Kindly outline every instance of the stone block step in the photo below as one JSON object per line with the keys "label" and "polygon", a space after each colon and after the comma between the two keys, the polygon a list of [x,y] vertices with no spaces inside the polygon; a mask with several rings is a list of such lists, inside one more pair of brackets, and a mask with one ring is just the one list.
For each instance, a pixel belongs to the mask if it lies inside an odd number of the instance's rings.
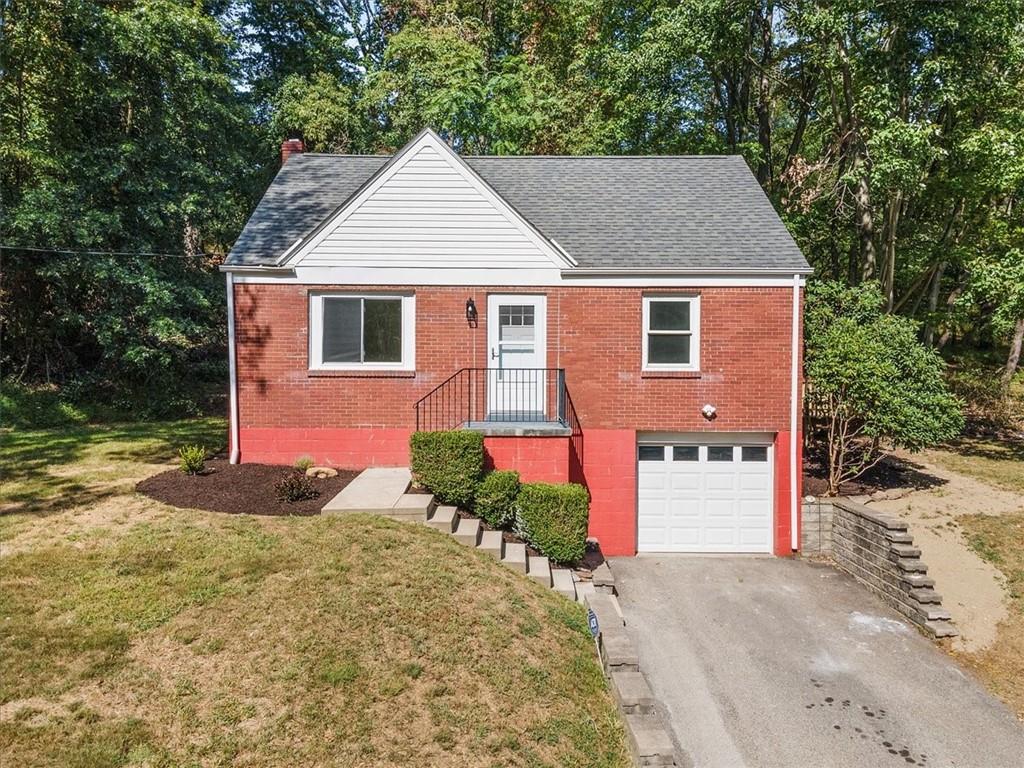
{"label": "stone block step", "polygon": [[527,557],[525,544],[519,543],[506,543],[504,553],[501,562],[514,570],[523,574],[527,574]]}
{"label": "stone block step", "polygon": [[900,531],[886,531],[885,534],[886,539],[894,543],[910,544],[914,541],[912,535],[906,532]]}
{"label": "stone block step", "polygon": [[927,604],[938,604],[942,602],[941,594],[930,588],[911,588],[908,593],[910,597],[918,603]]}
{"label": "stone block step", "polygon": [[490,531],[483,531],[480,537],[480,542],[477,548],[481,551],[488,553],[496,559],[501,560],[504,553],[504,541],[501,531],[492,530]]}
{"label": "stone block step", "polygon": [[426,522],[436,506],[435,496],[428,494],[403,494],[396,501],[390,513],[385,513],[390,517],[402,520]]}
{"label": "stone block step", "polygon": [[922,606],[921,611],[927,621],[937,621],[947,622],[951,621],[952,617],[950,613],[939,606]]}
{"label": "stone block step", "polygon": [[480,521],[475,518],[461,518],[453,534],[456,540],[460,543],[468,546],[475,547],[479,544],[482,529]]}
{"label": "stone block step", "polygon": [[459,519],[455,506],[439,506],[434,509],[432,516],[427,520],[427,524],[432,527],[449,534],[454,531]]}
{"label": "stone block step", "polygon": [[554,568],[552,571],[553,588],[561,594],[572,600],[576,600],[577,595],[576,590],[576,586],[571,571],[563,568]]}
{"label": "stone block step", "polygon": [[927,573],[927,565],[918,559],[912,558],[900,558],[896,561],[900,570],[905,573],[910,572],[923,574]]}
{"label": "stone block step", "polygon": [[660,717],[654,715],[629,714],[625,716],[631,751],[635,764],[639,766],[668,766],[675,765],[674,748],[670,737]]}
{"label": "stone block step", "polygon": [[614,594],[615,590],[615,582],[610,569],[607,563],[601,563],[598,567],[593,570],[593,575],[592,580],[596,589]]}
{"label": "stone block step", "polygon": [[596,591],[586,597],[586,606],[594,611],[602,631],[613,626],[623,627],[625,623],[620,611],[616,607],[613,597],[604,593]]}
{"label": "stone block step", "polygon": [[547,557],[539,556],[528,556],[528,575],[532,578],[545,586],[550,588],[552,585],[552,580],[550,564]]}
{"label": "stone block step", "polygon": [[586,604],[588,597],[597,594],[594,586],[591,581],[578,581],[575,583],[576,593],[576,599],[578,603]]}
{"label": "stone block step", "polygon": [[639,671],[639,664],[638,653],[624,626],[612,625],[608,627],[601,627],[599,638],[599,647],[601,658],[605,671],[609,674],[619,670],[632,671]]}
{"label": "stone block step", "polygon": [[624,670],[617,670],[610,675],[611,686],[613,694],[622,710],[628,714],[652,714],[655,710],[655,698],[643,674],[639,672]]}

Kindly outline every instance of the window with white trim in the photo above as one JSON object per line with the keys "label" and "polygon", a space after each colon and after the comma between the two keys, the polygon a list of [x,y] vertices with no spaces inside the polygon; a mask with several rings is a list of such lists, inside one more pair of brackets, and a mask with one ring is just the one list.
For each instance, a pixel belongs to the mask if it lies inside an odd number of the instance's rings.
{"label": "window with white trim", "polygon": [[309,365],[314,370],[414,370],[415,297],[410,295],[354,294],[315,293],[310,295],[310,336]]}
{"label": "window with white trim", "polygon": [[699,296],[644,296],[643,301],[643,341],[642,366],[644,370],[699,370]]}

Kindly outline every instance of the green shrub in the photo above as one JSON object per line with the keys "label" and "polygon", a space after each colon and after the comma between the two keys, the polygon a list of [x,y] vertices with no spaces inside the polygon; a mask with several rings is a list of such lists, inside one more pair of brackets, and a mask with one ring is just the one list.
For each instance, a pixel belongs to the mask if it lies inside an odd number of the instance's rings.
{"label": "green shrub", "polygon": [[515,532],[543,555],[556,562],[569,564],[579,562],[585,554],[589,507],[589,494],[583,486],[573,483],[560,484],[528,483],[521,486],[515,505]]}
{"label": "green shrub", "polygon": [[293,464],[294,468],[300,472],[304,473],[315,464],[314,460],[308,455],[302,455]]}
{"label": "green shrub", "polygon": [[274,485],[278,501],[293,503],[318,497],[320,493],[311,479],[302,474],[290,474]]}
{"label": "green shrub", "polygon": [[0,427],[11,427],[29,429],[62,427],[79,425],[88,422],[89,415],[86,411],[68,401],[56,387],[48,386],[28,386],[12,380],[1,380],[0,385]]}
{"label": "green shrub", "polygon": [[433,432],[415,432],[410,439],[411,469],[415,480],[435,494],[440,502],[467,508],[472,504],[475,492],[482,478],[484,461],[483,437],[481,433],[467,430]]}
{"label": "green shrub", "polygon": [[476,490],[474,512],[492,527],[504,527],[513,521],[515,513],[515,500],[520,488],[519,474],[514,471],[491,471]]}
{"label": "green shrub", "polygon": [[190,475],[195,475],[199,474],[204,470],[205,466],[206,451],[205,447],[193,444],[183,446],[179,449],[180,465],[181,471]]}

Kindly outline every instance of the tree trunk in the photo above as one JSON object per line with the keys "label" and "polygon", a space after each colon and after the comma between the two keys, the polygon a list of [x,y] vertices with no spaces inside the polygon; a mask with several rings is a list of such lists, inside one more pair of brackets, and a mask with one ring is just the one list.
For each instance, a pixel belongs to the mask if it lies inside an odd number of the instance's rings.
{"label": "tree trunk", "polygon": [[947,264],[944,260],[939,265],[935,273],[929,290],[928,299],[928,309],[929,317],[925,325],[923,335],[923,341],[926,346],[932,347],[935,329],[934,324],[934,314],[937,308],[939,292],[941,283]]}
{"label": "tree trunk", "polygon": [[871,202],[870,190],[867,177],[866,169],[862,169],[858,179],[855,195],[857,228],[860,236],[861,266],[861,280],[868,280],[874,277],[876,270],[876,254],[874,242],[874,223]]}
{"label": "tree trunk", "polygon": [[882,283],[883,292],[886,298],[886,312],[892,313],[894,307],[896,244],[896,237],[903,197],[902,190],[897,190],[890,201],[887,212],[884,230],[884,245]]}
{"label": "tree trunk", "polygon": [[1024,341],[1024,316],[1017,319],[1008,357],[1007,362],[1001,377],[1000,382],[1001,391],[1004,396],[1008,394],[1013,377],[1017,369]]}

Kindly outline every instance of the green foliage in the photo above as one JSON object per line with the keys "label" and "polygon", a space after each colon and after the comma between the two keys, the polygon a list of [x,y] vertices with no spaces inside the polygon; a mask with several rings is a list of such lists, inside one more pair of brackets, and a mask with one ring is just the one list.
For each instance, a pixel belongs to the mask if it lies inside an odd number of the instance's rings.
{"label": "green foliage", "polygon": [[474,502],[474,512],[490,526],[498,528],[504,527],[513,521],[515,513],[515,502],[520,486],[519,474],[514,471],[505,471],[499,470],[488,473],[476,491]]}
{"label": "green foliage", "polygon": [[584,486],[573,483],[559,484],[537,483],[522,484],[516,500],[515,530],[517,534],[543,555],[558,563],[574,564],[580,561],[585,553],[589,511],[589,494]]}
{"label": "green foliage", "polygon": [[32,429],[68,426],[84,424],[90,417],[84,410],[66,401],[55,387],[38,386],[34,387],[20,384],[12,380],[0,380],[0,427]]}
{"label": "green foliage", "polygon": [[298,474],[290,474],[275,484],[276,498],[282,502],[293,503],[318,497],[320,493],[313,481],[304,475]]}
{"label": "green foliage", "polygon": [[410,445],[411,471],[415,480],[436,495],[440,502],[466,508],[470,508],[483,475],[484,458],[483,437],[481,433],[470,430],[416,432],[411,436]]}
{"label": "green foliage", "polygon": [[938,354],[918,341],[918,325],[905,318],[883,314],[876,287],[868,284],[852,289],[812,282],[807,293],[806,373],[813,413],[823,413],[823,429],[828,451],[831,492],[836,493],[841,482],[857,476],[878,461],[881,440],[914,451],[957,436],[964,426],[962,404],[951,394],[944,377],[945,364]]}
{"label": "green foliage", "polygon": [[203,472],[205,468],[206,452],[205,447],[195,444],[182,446],[178,451],[179,457],[179,465],[182,472],[191,475],[197,475]]}
{"label": "green foliage", "polygon": [[304,473],[315,464],[313,458],[307,455],[303,455],[296,459],[293,465],[295,469],[300,472]]}

